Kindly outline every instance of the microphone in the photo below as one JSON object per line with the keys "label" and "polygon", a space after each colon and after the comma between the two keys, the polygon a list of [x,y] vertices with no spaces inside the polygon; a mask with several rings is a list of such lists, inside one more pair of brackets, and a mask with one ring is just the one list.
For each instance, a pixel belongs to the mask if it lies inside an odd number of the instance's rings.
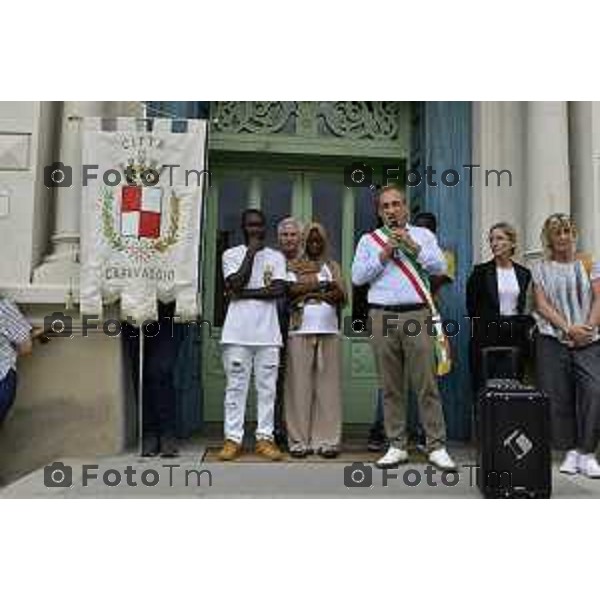
{"label": "microphone", "polygon": [[393,252],[393,256],[398,259],[399,255],[398,241],[395,236],[394,231],[399,225],[397,220],[393,219],[388,221],[388,227],[392,232],[391,241],[394,248]]}

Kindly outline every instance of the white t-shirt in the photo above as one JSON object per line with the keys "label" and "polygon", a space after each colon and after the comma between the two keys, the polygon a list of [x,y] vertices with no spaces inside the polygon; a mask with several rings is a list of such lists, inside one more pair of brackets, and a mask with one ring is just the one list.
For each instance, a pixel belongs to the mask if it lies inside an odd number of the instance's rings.
{"label": "white t-shirt", "polygon": [[505,316],[517,315],[517,307],[520,290],[514,267],[504,268],[497,267],[498,294],[500,307],[500,315]]}
{"label": "white t-shirt", "polygon": [[[276,300],[242,299],[230,301],[222,331],[221,343],[228,344],[260,346],[272,345],[281,346],[282,342],[276,304]],[[245,289],[256,289],[265,287],[265,271],[270,271],[272,280],[276,279],[286,281],[286,262],[283,254],[270,248],[264,248],[256,253],[254,258],[251,276]],[[247,249],[246,245],[239,245],[225,251],[223,255],[223,274],[225,279],[238,271],[244,259]]]}
{"label": "white t-shirt", "polygon": [[[300,328],[289,332],[290,335],[307,334],[336,334],[339,332],[338,325],[338,321],[336,308],[330,304],[325,302],[310,302],[304,304],[303,310],[302,323]],[[324,263],[317,277],[319,281],[332,281],[333,277],[331,271]],[[288,272],[288,281],[293,282],[297,281],[296,275],[292,272]]]}

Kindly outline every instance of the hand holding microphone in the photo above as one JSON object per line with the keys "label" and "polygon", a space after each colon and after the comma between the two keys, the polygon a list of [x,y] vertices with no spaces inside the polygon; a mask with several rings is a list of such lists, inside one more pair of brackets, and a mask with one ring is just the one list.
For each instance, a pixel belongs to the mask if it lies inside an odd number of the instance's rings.
{"label": "hand holding microphone", "polygon": [[406,252],[416,255],[420,252],[420,247],[412,238],[406,228],[402,227],[395,221],[390,221],[389,226],[392,231],[391,239],[394,247]]}

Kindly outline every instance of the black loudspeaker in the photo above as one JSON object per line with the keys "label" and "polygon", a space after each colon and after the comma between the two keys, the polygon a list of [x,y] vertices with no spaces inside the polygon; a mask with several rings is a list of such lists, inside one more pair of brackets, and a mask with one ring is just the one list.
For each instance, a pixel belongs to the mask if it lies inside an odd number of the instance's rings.
{"label": "black loudspeaker", "polygon": [[551,494],[550,412],[548,398],[537,389],[522,384],[514,379],[489,379],[481,390],[478,399],[479,454],[478,458],[477,483],[482,494],[488,498],[549,498]]}
{"label": "black loudspeaker", "polygon": [[519,366],[520,352],[518,348],[510,347],[493,346],[487,347],[481,349],[481,367],[480,380],[483,386],[488,379],[518,379],[519,375]]}

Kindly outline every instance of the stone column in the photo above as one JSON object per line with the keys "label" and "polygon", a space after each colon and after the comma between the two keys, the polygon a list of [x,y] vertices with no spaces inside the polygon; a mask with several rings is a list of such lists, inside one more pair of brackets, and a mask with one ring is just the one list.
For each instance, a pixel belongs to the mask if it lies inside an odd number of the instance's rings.
{"label": "stone column", "polygon": [[600,212],[600,102],[569,102],[569,153],[571,168],[571,181],[572,211],[579,230],[579,250],[585,254],[591,254],[596,260],[600,259],[600,230],[598,226],[598,216]]}
{"label": "stone column", "polygon": [[558,212],[570,213],[570,183],[567,102],[562,101],[550,102],[527,102],[527,137],[526,148],[527,188],[525,219],[526,226],[525,253],[528,260],[542,256],[542,248],[540,233],[544,221],[551,213]]}
{"label": "stone column", "polygon": [[[481,166],[474,170],[474,179],[472,220],[473,262],[481,262],[490,258],[488,235],[489,228],[495,223],[506,220],[517,228],[519,240],[518,253],[522,253],[524,234],[523,219],[524,207],[525,177],[523,137],[526,102],[499,102],[485,101],[473,103],[473,146],[472,163]],[[499,181],[494,171],[510,171],[503,174]]]}
{"label": "stone column", "polygon": [[78,288],[79,268],[80,213],[81,207],[82,181],[81,177],[82,171],[81,157],[82,153],[82,119],[88,117],[142,116],[142,104],[137,102],[63,102],[62,124],[58,160],[71,169],[72,186],[55,188],[55,223],[52,238],[52,252],[34,274],[34,284],[51,286],[66,287],[68,295]]}

